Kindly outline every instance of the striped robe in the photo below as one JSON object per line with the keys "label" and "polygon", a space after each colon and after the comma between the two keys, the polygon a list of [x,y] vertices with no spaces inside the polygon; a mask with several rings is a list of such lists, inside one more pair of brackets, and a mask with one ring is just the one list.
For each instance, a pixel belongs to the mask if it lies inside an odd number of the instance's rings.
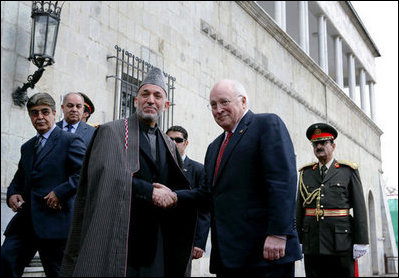
{"label": "striped robe", "polygon": [[[127,264],[129,225],[132,188],[132,178],[139,169],[139,127],[137,115],[134,114],[126,120],[118,120],[98,126],[88,147],[83,165],[75,202],[74,214],[60,273],[60,277],[125,277]],[[176,163],[181,167],[177,156],[176,146],[161,132],[165,142]],[[191,252],[191,246],[187,246],[184,256],[187,256],[187,263]],[[193,238],[194,234],[194,224],[191,233],[186,238]],[[183,171],[177,174],[184,177]],[[193,243],[187,241],[185,245]]]}

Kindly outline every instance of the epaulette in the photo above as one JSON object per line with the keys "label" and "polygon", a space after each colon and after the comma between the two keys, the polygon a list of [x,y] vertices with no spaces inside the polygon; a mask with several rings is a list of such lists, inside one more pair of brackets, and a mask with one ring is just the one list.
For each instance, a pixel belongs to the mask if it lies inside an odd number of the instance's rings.
{"label": "epaulette", "polygon": [[96,128],[101,124],[96,124],[86,123],[88,124],[95,128]]}
{"label": "epaulette", "polygon": [[341,164],[346,165],[350,167],[355,170],[356,170],[360,167],[359,166],[356,162],[347,161],[343,160],[338,160],[338,163]]}
{"label": "epaulette", "polygon": [[319,163],[316,162],[313,162],[306,164],[303,166],[298,170],[299,172],[303,170],[308,167],[313,167]]}

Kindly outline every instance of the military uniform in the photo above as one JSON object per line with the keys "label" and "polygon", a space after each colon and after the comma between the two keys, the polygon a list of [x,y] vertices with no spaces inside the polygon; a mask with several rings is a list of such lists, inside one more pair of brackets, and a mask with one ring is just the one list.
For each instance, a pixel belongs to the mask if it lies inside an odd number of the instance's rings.
{"label": "military uniform", "polygon": [[[358,170],[358,165],[352,162],[338,161],[333,159],[323,179],[320,169],[319,163],[315,162],[304,166],[299,170],[300,173],[296,215],[299,237],[305,257],[305,268],[307,277],[328,276],[337,277],[354,275],[353,244],[368,244],[367,215],[362,186]],[[352,207],[354,212],[349,214]]]}

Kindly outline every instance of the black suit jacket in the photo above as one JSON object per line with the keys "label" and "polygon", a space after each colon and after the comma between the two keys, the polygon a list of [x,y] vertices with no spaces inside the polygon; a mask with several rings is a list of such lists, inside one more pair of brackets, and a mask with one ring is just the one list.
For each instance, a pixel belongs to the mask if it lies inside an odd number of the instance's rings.
{"label": "black suit jacket", "polygon": [[[79,135],[83,140],[86,147],[87,149],[87,147],[90,142],[95,130],[96,130],[93,126],[89,125],[84,122],[80,121],[77,129],[76,130],[75,134]],[[62,120],[58,122],[55,124],[62,129],[63,127],[63,120]]]}
{"label": "black suit jacket", "polygon": [[[81,138],[74,134],[66,132],[57,127],[55,127],[35,161],[34,160],[34,146],[36,138],[35,136],[22,145],[21,150],[21,157],[18,165],[18,169],[7,191],[7,206],[10,195],[19,194],[23,196],[25,202],[22,207],[11,220],[6,229],[5,235],[13,234],[24,229],[26,223],[29,223],[29,217],[31,217],[34,230],[38,237],[46,239],[55,238],[67,238],[72,217],[74,198],[77,188],[79,178],[79,174],[83,161],[86,148]],[[52,189],[61,202],[62,210],[55,210],[47,206],[46,201],[43,199]]]}
{"label": "black suit jacket", "polygon": [[[204,166],[200,163],[192,160],[187,155],[183,163],[183,171],[187,179],[189,180],[191,188],[198,188],[204,185],[205,181],[205,177]],[[198,216],[194,246],[205,250],[210,224],[210,215],[209,211],[203,208],[199,208],[198,212]]]}
{"label": "black suit jacket", "polygon": [[[295,155],[293,145],[287,129],[282,120],[276,114],[255,114],[248,110],[246,115],[242,118],[225,149],[217,175],[214,179],[214,171],[218,154],[224,138],[224,133],[215,139],[209,146],[206,153],[205,161],[206,183],[212,196],[211,230],[212,246],[210,265],[211,272],[216,272],[220,262],[227,268],[267,266],[273,264],[287,263],[300,259],[301,255],[295,222],[296,184],[297,180]],[[268,235],[287,235],[286,255],[278,261],[268,261],[263,258],[263,248],[265,240]],[[215,250],[219,251],[220,259],[216,259]]]}

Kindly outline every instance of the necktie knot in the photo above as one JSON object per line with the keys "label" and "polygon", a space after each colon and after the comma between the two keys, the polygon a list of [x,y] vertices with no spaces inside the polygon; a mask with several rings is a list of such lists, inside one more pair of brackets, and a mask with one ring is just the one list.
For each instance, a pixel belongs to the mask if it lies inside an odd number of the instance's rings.
{"label": "necktie knot", "polygon": [[67,126],[66,124],[67,132],[71,132],[71,131],[73,127],[73,125],[72,124],[68,124]]}

